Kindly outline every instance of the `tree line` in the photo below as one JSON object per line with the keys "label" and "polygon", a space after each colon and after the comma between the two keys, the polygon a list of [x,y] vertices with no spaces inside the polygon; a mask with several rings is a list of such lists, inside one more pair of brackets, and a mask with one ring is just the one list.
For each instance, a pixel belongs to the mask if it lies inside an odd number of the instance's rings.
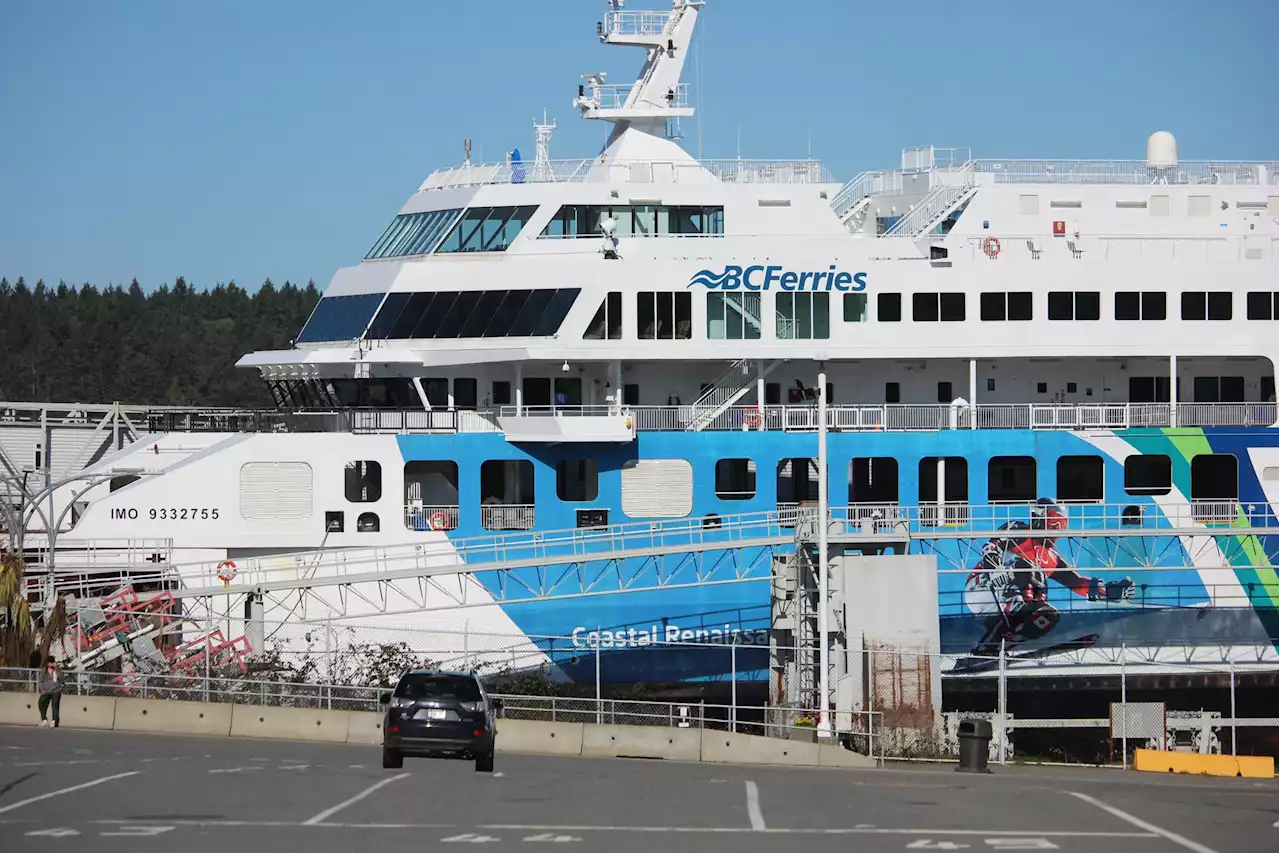
{"label": "tree line", "polygon": [[233,282],[198,291],[181,277],[147,294],[135,279],[127,286],[112,285],[100,290],[88,283],[79,287],[0,279],[0,400],[39,402],[119,403],[153,405],[271,407],[275,404],[257,371],[234,367],[237,360],[250,351],[287,348],[300,331],[321,295],[312,281],[302,288],[287,281],[278,287],[269,280],[252,293]]}

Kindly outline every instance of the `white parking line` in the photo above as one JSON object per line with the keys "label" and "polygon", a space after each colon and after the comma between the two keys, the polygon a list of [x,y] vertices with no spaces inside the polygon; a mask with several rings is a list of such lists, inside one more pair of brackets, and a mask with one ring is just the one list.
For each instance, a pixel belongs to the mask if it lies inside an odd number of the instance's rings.
{"label": "white parking line", "polygon": [[104,763],[100,760],[96,759],[83,759],[79,760],[53,761],[29,762],[18,762],[13,764],[14,767],[58,766],[92,764]]}
{"label": "white parking line", "polygon": [[1196,853],[1216,853],[1212,849],[1172,832],[1142,820],[1121,810],[1085,794],[1074,792],[1066,792],[1133,825],[1158,835]]}
{"label": "white parking line", "polygon": [[748,814],[752,830],[757,831],[767,830],[760,806],[758,785],[753,781],[745,781]]}
{"label": "white parking line", "polygon": [[101,778],[77,785],[43,794],[0,807],[0,814],[8,812],[30,804],[61,795],[74,792],[105,783],[139,774],[142,771],[131,771]]}
{"label": "white parking line", "polygon": [[353,797],[334,806],[322,812],[303,822],[303,825],[314,825],[323,823],[329,818],[343,809],[360,801],[385,786],[412,775],[408,773],[402,773],[397,775],[381,780]]}

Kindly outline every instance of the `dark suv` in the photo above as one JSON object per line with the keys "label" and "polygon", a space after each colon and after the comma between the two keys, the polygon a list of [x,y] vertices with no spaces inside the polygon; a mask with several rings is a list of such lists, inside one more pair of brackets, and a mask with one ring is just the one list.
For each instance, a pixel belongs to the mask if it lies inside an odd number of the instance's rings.
{"label": "dark suv", "polygon": [[383,727],[383,768],[402,768],[404,756],[474,759],[477,772],[493,771],[496,730],[495,711],[479,678],[469,673],[414,670],[403,674],[390,697],[383,693],[382,701],[388,705]]}

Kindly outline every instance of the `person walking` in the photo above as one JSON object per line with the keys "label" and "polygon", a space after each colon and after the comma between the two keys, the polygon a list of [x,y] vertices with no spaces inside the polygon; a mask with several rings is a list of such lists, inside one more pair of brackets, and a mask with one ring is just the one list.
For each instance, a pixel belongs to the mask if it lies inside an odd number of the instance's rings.
{"label": "person walking", "polygon": [[[61,675],[53,658],[49,657],[46,661],[44,669],[40,672],[38,707],[41,719],[39,726],[59,728],[60,720],[60,703],[62,687],[61,680]],[[46,719],[47,715],[51,717],[51,721]]]}

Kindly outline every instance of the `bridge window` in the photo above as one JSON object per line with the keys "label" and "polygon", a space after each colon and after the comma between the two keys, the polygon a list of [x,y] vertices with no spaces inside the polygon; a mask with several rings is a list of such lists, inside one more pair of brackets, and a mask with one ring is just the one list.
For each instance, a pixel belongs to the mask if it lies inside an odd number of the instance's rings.
{"label": "bridge window", "polygon": [[503,251],[510,246],[535,211],[537,206],[521,206],[517,207],[484,207],[467,209],[435,251],[437,254],[467,252],[484,252]]}
{"label": "bridge window", "polygon": [[602,236],[600,222],[606,217],[611,217],[616,223],[615,235],[621,237],[682,236],[724,236],[724,208],[720,206],[619,205],[609,206],[583,205],[564,205],[552,218],[541,234],[541,238],[577,238]]}
{"label": "bridge window", "polygon": [[1104,462],[1101,456],[1095,455],[1061,456],[1057,462],[1057,499],[1066,502],[1083,502],[1102,501],[1104,497]]}
{"label": "bridge window", "polygon": [[623,513],[633,518],[675,518],[687,516],[692,510],[693,486],[693,469],[691,463],[682,459],[643,459],[629,461],[624,464],[621,475],[621,492]]}
{"label": "bridge window", "polygon": [[1201,521],[1233,521],[1237,516],[1237,505],[1239,498],[1238,475],[1238,462],[1233,454],[1202,454],[1193,457],[1191,463],[1191,496],[1193,519]]}
{"label": "bridge window", "polygon": [[557,465],[557,496],[561,501],[572,502],[593,501],[597,499],[599,490],[598,477],[598,463],[593,459],[574,459],[570,460],[561,460]]}
{"label": "bridge window", "polygon": [[1062,320],[1095,321],[1100,319],[1100,292],[1093,291],[1087,292],[1051,291],[1048,295],[1048,315],[1050,320]]}
{"label": "bridge window", "polygon": [[988,503],[1009,502],[1033,502],[1037,499],[1036,468],[1036,460],[1029,456],[997,456],[990,459],[988,467]]}
{"label": "bridge window", "polygon": [[457,528],[459,521],[459,470],[456,462],[447,460],[416,460],[404,464],[405,497],[405,521],[407,529],[420,530],[451,530]]}
{"label": "bridge window", "polygon": [[843,318],[845,323],[853,323],[868,322],[868,302],[866,293],[844,293],[843,298]]}
{"label": "bridge window", "polygon": [[434,250],[445,232],[456,222],[461,209],[450,209],[398,215],[366,255],[366,259],[376,259],[426,254]]}
{"label": "bridge window", "polygon": [[713,340],[759,340],[761,336],[761,298],[759,293],[707,292],[707,338]]}
{"label": "bridge window", "polygon": [[1169,494],[1172,490],[1172,468],[1170,456],[1161,454],[1144,454],[1126,456],[1124,467],[1124,485],[1126,493],[1132,495],[1147,495],[1156,496]]}
{"label": "bridge window", "polygon": [[691,306],[691,294],[687,292],[640,292],[636,294],[637,306],[637,337],[642,340],[661,340],[690,339],[692,327]]}
{"label": "bridge window", "polygon": [[1280,320],[1280,292],[1264,292],[1251,292],[1247,293],[1246,314],[1248,320]]}
{"label": "bridge window", "polygon": [[609,292],[603,300],[584,333],[583,338],[590,340],[618,340],[622,338],[622,292]]}
{"label": "bridge window", "polygon": [[578,288],[559,289],[416,292],[410,295],[392,294],[369,327],[368,339],[415,339],[521,337],[543,337],[556,334],[580,292]]}
{"label": "bridge window", "polygon": [[777,338],[785,340],[798,339],[828,339],[830,335],[829,294],[825,292],[779,292],[776,296],[775,314]]}
{"label": "bridge window", "polygon": [[382,491],[382,477],[380,464],[375,461],[357,461],[347,463],[344,473],[345,493],[348,502],[376,502],[380,500]]}
{"label": "bridge window", "polygon": [[742,458],[718,459],[715,469],[715,495],[722,500],[746,500],[754,497],[756,493],[756,466],[754,460]]}
{"label": "bridge window", "polygon": [[339,341],[354,340],[362,336],[382,301],[384,293],[325,297],[319,301],[297,338],[298,343],[325,341]]}
{"label": "bridge window", "polygon": [[850,505],[864,505],[868,504],[882,506],[897,505],[899,498],[898,463],[895,457],[862,457],[851,460],[849,468],[848,483],[848,498]]}
{"label": "bridge window", "polygon": [[960,322],[965,320],[965,293],[917,293],[912,296],[913,322]]}
{"label": "bridge window", "polygon": [[1166,320],[1166,293],[1162,291],[1147,292],[1124,291],[1115,293],[1114,312],[1115,319],[1119,321],[1134,321],[1138,320],[1161,321]]}
{"label": "bridge window", "polygon": [[359,515],[357,521],[357,532],[379,532],[380,528],[380,520],[378,514],[371,512],[366,512]]}
{"label": "bridge window", "polygon": [[982,321],[1030,321],[1033,316],[1032,292],[985,292],[980,294],[980,317]]}
{"label": "bridge window", "polygon": [[481,521],[484,528],[490,530],[528,530],[534,528],[534,471],[532,462],[528,460],[489,460],[482,463],[480,472]]}
{"label": "bridge window", "polygon": [[1232,319],[1232,293],[1228,291],[1221,292],[1183,292],[1181,298],[1181,318],[1185,321],[1222,321]]}

